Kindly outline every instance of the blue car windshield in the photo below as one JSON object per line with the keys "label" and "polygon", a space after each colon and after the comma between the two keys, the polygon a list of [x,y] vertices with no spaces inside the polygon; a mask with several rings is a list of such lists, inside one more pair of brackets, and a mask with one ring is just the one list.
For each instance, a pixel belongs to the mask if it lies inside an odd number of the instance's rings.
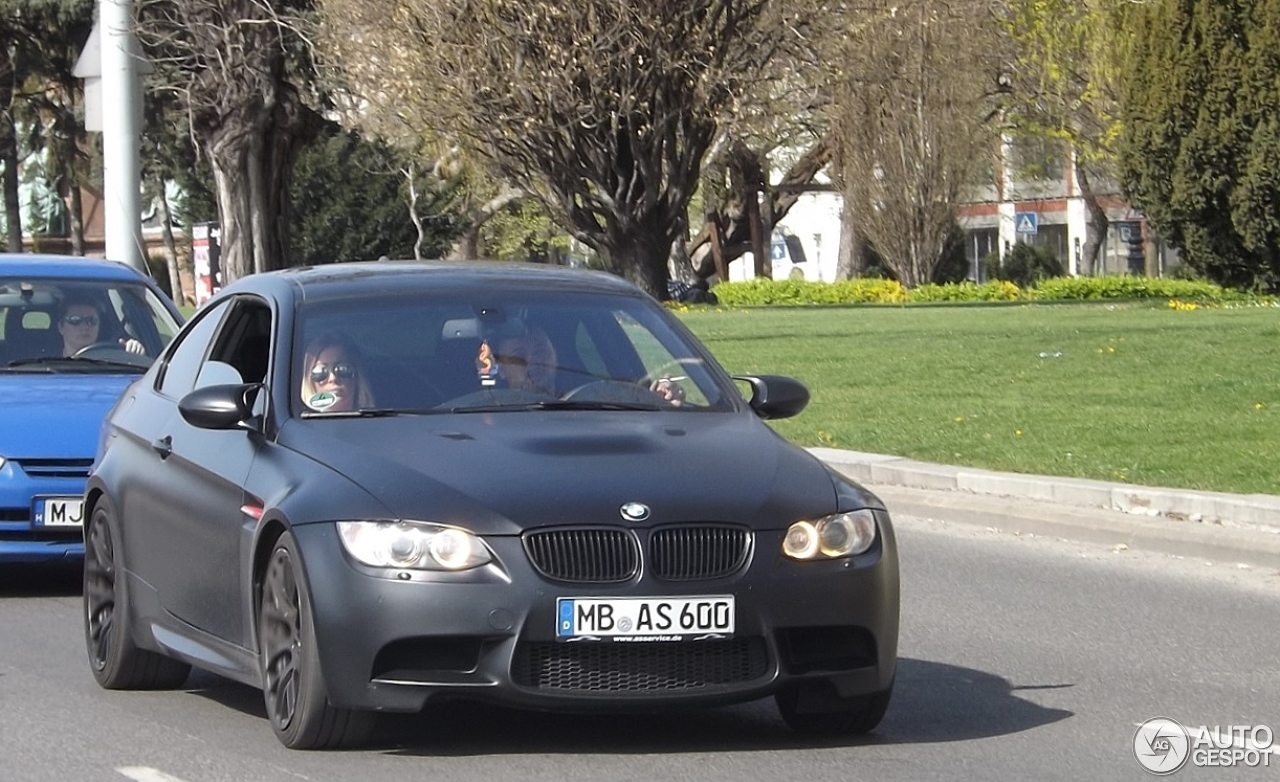
{"label": "blue car windshield", "polygon": [[124,371],[136,371],[149,365],[178,332],[179,324],[154,290],[140,283],[102,279],[16,278],[0,276],[0,372],[54,372],[109,371],[112,366]]}
{"label": "blue car windshield", "polygon": [[524,410],[589,409],[701,412],[735,410],[742,404],[742,395],[708,354],[668,312],[648,299],[600,294],[473,290],[442,293],[436,298],[392,294],[305,302],[298,311],[292,383],[295,412],[307,417],[428,413],[511,412]]}

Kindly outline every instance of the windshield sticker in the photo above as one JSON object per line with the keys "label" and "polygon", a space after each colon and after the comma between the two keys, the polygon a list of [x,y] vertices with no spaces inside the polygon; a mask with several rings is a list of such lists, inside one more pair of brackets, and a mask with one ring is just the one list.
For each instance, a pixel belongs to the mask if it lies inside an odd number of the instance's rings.
{"label": "windshield sticker", "polygon": [[326,410],[334,405],[337,401],[336,395],[331,392],[318,392],[310,397],[307,403],[309,407],[315,410],[320,411]]}

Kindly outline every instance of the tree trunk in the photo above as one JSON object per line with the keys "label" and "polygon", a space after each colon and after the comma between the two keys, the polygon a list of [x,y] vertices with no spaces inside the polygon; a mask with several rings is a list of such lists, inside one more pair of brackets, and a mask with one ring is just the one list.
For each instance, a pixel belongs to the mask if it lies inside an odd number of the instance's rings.
{"label": "tree trunk", "polygon": [[21,215],[19,197],[18,153],[15,126],[13,120],[14,73],[10,47],[4,44],[0,49],[0,109],[0,153],[0,166],[3,170],[1,187],[4,202],[7,248],[9,253],[19,253],[23,251]]}
{"label": "tree trunk", "polygon": [[308,141],[321,122],[317,115],[301,103],[292,89],[284,84],[273,103],[267,106],[242,106],[220,118],[220,123],[201,132],[204,150],[213,172],[220,219],[222,253],[221,258],[221,286],[252,273],[286,268],[290,263],[288,229],[288,180],[296,150]]}
{"label": "tree trunk", "polygon": [[83,256],[85,252],[82,191],[80,185],[72,176],[69,180],[69,227],[72,255]]}
{"label": "tree trunk", "polygon": [[237,134],[241,140],[228,135],[208,147],[208,160],[213,176],[218,207],[221,251],[220,258],[220,277],[214,284],[220,287],[254,272],[256,251],[252,233],[252,199],[257,196],[248,187],[248,152],[242,139],[244,134]]}
{"label": "tree trunk", "polygon": [[666,263],[668,251],[650,239],[656,234],[646,234],[635,237],[633,242],[618,242],[608,255],[612,270],[619,274],[658,300],[665,300],[669,298],[668,286],[669,276]]}
{"label": "tree trunk", "polygon": [[456,240],[447,256],[448,260],[476,260],[480,255],[480,229],[501,210],[522,197],[524,192],[516,188],[504,187],[503,191],[493,198],[481,205],[468,209],[466,214],[467,226],[462,235]]}
{"label": "tree trunk", "polygon": [[1099,203],[1085,165],[1078,165],[1076,169],[1077,178],[1086,210],[1086,232],[1085,241],[1082,247],[1079,274],[1085,276],[1092,276],[1097,268],[1098,255],[1107,235],[1109,222],[1105,211]]}
{"label": "tree trunk", "polygon": [[478,257],[480,241],[480,229],[482,224],[471,223],[454,242],[447,256],[448,260],[456,261],[463,260],[474,260]]}
{"label": "tree trunk", "polygon": [[860,238],[857,232],[857,224],[851,198],[846,195],[842,204],[840,218],[840,234],[837,267],[835,277],[836,281],[852,279],[864,275],[865,265]]}
{"label": "tree trunk", "polygon": [[158,188],[158,194],[164,249],[169,280],[171,298],[176,302],[181,303],[184,297],[180,277],[176,247],[172,226],[172,215],[162,179]]}

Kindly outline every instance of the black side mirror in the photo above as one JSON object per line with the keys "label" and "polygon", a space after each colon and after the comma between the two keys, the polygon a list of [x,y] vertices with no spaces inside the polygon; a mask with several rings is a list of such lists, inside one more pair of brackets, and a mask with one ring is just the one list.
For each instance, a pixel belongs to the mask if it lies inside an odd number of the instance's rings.
{"label": "black side mirror", "polygon": [[252,416],[252,397],[261,384],[252,383],[248,384],[235,384],[213,385],[194,390],[181,399],[178,406],[181,416],[193,426],[206,429],[228,429],[241,428]]}
{"label": "black side mirror", "polygon": [[747,402],[760,418],[767,420],[788,418],[799,414],[807,405],[810,399],[810,394],[806,386],[799,381],[789,377],[776,375],[734,375],[734,379],[747,383],[753,392]]}

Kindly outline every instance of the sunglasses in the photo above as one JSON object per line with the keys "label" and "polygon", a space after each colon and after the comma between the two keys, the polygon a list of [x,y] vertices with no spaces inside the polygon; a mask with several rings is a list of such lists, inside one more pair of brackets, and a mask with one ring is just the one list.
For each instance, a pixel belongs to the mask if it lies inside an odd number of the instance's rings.
{"label": "sunglasses", "polygon": [[339,363],[330,367],[320,364],[314,367],[310,372],[310,378],[313,383],[320,383],[326,381],[332,374],[336,379],[347,380],[352,379],[356,374],[355,368],[349,364]]}
{"label": "sunglasses", "polygon": [[90,316],[69,315],[62,319],[64,323],[73,326],[97,326],[99,322],[98,316]]}

